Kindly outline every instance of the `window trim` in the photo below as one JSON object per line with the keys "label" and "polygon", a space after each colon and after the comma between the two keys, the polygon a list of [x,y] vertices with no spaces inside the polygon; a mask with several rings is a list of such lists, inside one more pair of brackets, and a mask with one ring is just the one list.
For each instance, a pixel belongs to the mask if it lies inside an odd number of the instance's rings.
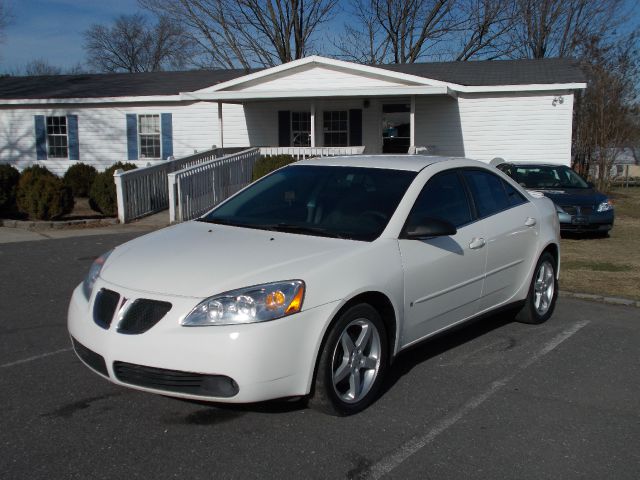
{"label": "window trim", "polygon": [[[67,115],[45,115],[45,123],[44,121],[46,144],[46,155],[47,159],[65,160],[69,160],[69,124]],[[50,136],[57,137],[66,137],[66,146],[64,147],[66,151],[66,156],[52,156],[50,150]],[[48,118],[64,118],[66,134],[48,134]],[[62,148],[60,147],[54,147],[55,148]]]}
{"label": "window trim", "polygon": [[[136,131],[138,151],[138,160],[162,160],[163,158],[162,129],[162,113],[145,113],[139,114],[139,112],[136,116]],[[159,132],[158,134],[159,141],[160,153],[159,157],[154,157],[142,156],[142,150],[141,139],[142,135],[140,131],[140,117],[148,117],[150,116],[154,116],[158,117]],[[157,134],[144,134],[148,136]]]}
{"label": "window trim", "polygon": [[[322,125],[322,143],[324,147],[335,148],[339,148],[346,147],[350,146],[351,142],[350,121],[350,116],[349,109],[344,110],[323,110],[322,114],[323,118]],[[346,112],[346,130],[325,130],[325,119],[324,117],[326,113],[333,113],[336,112]],[[346,145],[335,146],[331,145],[332,146],[326,145],[325,138],[326,133],[342,133],[345,132],[347,134]]]}

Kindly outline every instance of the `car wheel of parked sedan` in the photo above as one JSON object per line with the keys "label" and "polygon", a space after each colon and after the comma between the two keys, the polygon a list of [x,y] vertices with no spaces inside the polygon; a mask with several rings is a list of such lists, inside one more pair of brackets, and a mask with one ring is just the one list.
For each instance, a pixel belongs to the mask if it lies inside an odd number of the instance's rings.
{"label": "car wheel of parked sedan", "polygon": [[558,288],[556,276],[556,261],[550,253],[546,252],[541,255],[536,266],[525,304],[516,316],[516,320],[523,323],[534,324],[539,324],[545,322],[552,314],[555,307],[558,292]]}
{"label": "car wheel of parked sedan", "polygon": [[388,344],[385,326],[378,312],[369,304],[358,304],[344,311],[331,328],[321,351],[316,378],[314,395],[311,401],[311,406],[326,413],[337,415],[348,415],[356,413],[364,409],[375,400],[379,393],[388,363]]}

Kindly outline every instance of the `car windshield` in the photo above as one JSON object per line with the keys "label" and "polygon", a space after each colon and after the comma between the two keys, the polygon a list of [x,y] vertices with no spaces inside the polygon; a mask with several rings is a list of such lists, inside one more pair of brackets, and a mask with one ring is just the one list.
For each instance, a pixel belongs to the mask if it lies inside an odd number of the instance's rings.
{"label": "car windshield", "polygon": [[527,188],[534,189],[572,188],[585,189],[590,188],[586,181],[571,169],[565,166],[538,166],[510,165],[505,172],[509,175],[521,185]]}
{"label": "car windshield", "polygon": [[207,222],[252,228],[348,239],[372,241],[381,234],[411,182],[416,176],[415,172],[385,169],[331,166],[304,166],[298,165],[282,169],[262,179],[200,219]]}

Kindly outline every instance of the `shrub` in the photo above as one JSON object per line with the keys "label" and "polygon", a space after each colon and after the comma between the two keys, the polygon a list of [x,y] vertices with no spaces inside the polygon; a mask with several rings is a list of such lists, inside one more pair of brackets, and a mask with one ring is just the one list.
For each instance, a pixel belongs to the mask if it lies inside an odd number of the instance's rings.
{"label": "shrub", "polygon": [[16,202],[19,211],[30,215],[26,209],[30,202],[26,197],[29,193],[36,179],[44,176],[54,178],[59,178],[46,168],[38,165],[34,165],[24,169],[21,173],[16,194]]}
{"label": "shrub", "polygon": [[117,213],[117,201],[115,183],[113,179],[113,174],[116,170],[120,169],[125,171],[137,168],[134,164],[118,162],[103,172],[96,174],[89,195],[90,205],[92,209],[101,213],[107,216],[115,216]]}
{"label": "shrub", "polygon": [[0,164],[0,213],[13,213],[16,209],[16,193],[20,175],[19,171],[15,168],[7,164]]}
{"label": "shrub", "polygon": [[28,214],[30,218],[42,220],[48,220],[57,218],[72,211],[74,205],[73,196],[70,188],[66,187],[61,179],[52,174],[47,174],[35,169],[34,171],[23,172],[19,181],[18,187],[17,200],[18,209],[22,212]]}
{"label": "shrub", "polygon": [[70,167],[65,174],[63,178],[64,184],[70,187],[75,197],[88,197],[90,189],[97,173],[96,169],[92,166],[82,163],[77,163]]}
{"label": "shrub", "polygon": [[254,181],[277,169],[294,162],[296,160],[290,155],[275,155],[271,156],[265,156],[256,161],[253,169],[252,180]]}

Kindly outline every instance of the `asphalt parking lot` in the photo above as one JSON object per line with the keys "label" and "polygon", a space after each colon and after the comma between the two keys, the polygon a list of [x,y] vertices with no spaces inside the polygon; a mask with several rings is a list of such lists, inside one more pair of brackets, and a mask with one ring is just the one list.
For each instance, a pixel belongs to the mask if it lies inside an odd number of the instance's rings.
{"label": "asphalt parking lot", "polygon": [[66,329],[66,310],[70,294],[97,255],[137,234],[132,233],[0,244],[0,464],[0,479],[167,478],[346,478],[495,479],[586,478],[639,479],[640,471],[640,309],[591,303],[562,297],[553,318],[543,326],[519,325],[502,316],[495,316],[430,341],[402,355],[393,366],[386,391],[379,401],[360,415],[346,418],[331,418],[305,408],[304,402],[274,402],[245,406],[215,406],[172,399],[116,387],[89,371],[73,354]]}

